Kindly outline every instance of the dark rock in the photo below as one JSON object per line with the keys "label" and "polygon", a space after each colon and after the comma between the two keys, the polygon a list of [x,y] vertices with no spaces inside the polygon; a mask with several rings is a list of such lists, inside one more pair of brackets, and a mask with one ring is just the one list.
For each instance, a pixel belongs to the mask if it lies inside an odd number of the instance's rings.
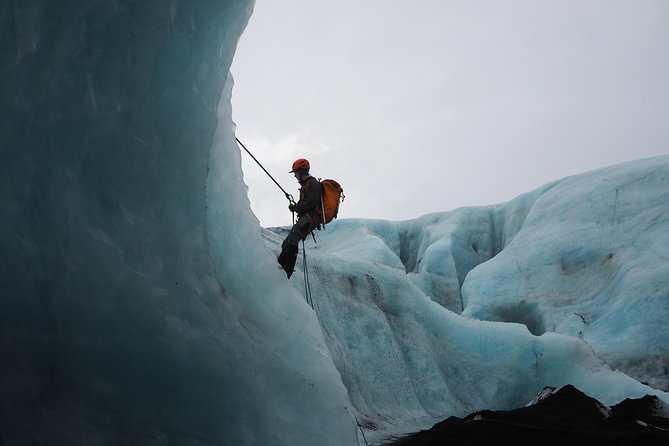
{"label": "dark rock", "polygon": [[612,407],[603,406],[599,401],[586,395],[571,385],[567,385],[558,390],[548,389],[529,406],[506,411],[480,411],[462,418],[451,417],[435,425],[431,429],[408,435],[386,444],[389,446],[424,446],[472,444],[519,445],[557,445],[578,446],[605,445],[609,446],[626,445],[669,445],[669,421],[665,404],[655,397],[647,395],[639,399],[628,399]]}

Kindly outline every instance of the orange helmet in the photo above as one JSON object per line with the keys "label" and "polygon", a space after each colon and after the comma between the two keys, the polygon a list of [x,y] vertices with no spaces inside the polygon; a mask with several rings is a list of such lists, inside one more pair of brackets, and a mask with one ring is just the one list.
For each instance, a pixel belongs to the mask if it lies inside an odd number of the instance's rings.
{"label": "orange helmet", "polygon": [[307,171],[310,169],[310,164],[308,160],[303,158],[300,158],[295,161],[292,165],[292,170],[288,173],[292,173],[300,169],[303,169]]}

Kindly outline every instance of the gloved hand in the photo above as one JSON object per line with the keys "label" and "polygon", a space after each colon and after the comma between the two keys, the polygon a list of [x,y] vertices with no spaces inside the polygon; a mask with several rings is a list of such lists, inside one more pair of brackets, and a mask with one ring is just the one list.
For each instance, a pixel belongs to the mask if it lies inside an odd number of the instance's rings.
{"label": "gloved hand", "polygon": [[290,204],[288,207],[289,211],[294,212],[295,212],[296,205],[294,204]]}

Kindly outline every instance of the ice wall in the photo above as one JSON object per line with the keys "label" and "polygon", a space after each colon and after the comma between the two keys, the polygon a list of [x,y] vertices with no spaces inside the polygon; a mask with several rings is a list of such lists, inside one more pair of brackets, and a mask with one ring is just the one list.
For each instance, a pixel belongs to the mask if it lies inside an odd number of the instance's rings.
{"label": "ice wall", "polygon": [[[669,235],[669,157],[664,156],[630,162],[563,179],[535,192],[531,207],[511,242],[495,258],[472,271],[462,289],[466,306],[465,315],[482,319],[524,323],[535,335],[551,331],[582,338],[610,365],[660,389],[669,389],[669,329],[665,321],[669,310]],[[511,216],[518,202],[499,207]],[[502,215],[498,226],[506,226]]]}
{"label": "ice wall", "polygon": [[[237,147],[232,146],[228,71],[238,39],[252,10],[252,2],[231,0],[163,1],[85,1],[11,0],[0,5],[0,187],[2,214],[0,224],[0,437],[1,444],[354,444],[354,421],[346,409],[348,397],[322,339],[316,319],[295,291],[279,286],[272,293],[254,278],[258,268],[269,267],[259,238],[260,229],[245,200]],[[281,278],[273,264],[266,274]]]}
{"label": "ice wall", "polygon": [[[308,274],[313,305],[326,332],[326,340],[369,438],[383,438],[397,431],[422,429],[442,418],[487,409],[508,409],[524,406],[545,386],[559,387],[569,383],[607,405],[652,393],[669,402],[666,384],[667,332],[666,324],[668,283],[666,249],[668,228],[669,156],[632,162],[552,182],[506,203],[484,207],[467,207],[401,222],[353,219],[338,220],[317,234],[318,242],[306,240]],[[281,237],[266,236],[267,245],[278,252]],[[298,287],[304,286],[302,263],[292,279]],[[283,236],[281,227],[272,230]]]}

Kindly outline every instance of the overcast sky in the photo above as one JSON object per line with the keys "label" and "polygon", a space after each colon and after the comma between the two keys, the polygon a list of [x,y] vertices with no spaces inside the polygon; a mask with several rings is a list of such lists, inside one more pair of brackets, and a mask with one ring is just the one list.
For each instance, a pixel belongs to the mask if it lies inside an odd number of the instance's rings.
{"label": "overcast sky", "polygon": [[[309,158],[313,176],[340,180],[347,197],[340,210],[340,218],[364,218],[404,220],[461,207],[502,203],[556,179],[625,161],[669,153],[669,0],[257,0],[251,20],[239,43],[231,71],[235,80],[232,103],[237,135],[281,185],[296,197],[298,184],[288,171],[295,158]],[[244,151],[243,168],[252,208],[263,226],[291,225],[286,197]]]}

